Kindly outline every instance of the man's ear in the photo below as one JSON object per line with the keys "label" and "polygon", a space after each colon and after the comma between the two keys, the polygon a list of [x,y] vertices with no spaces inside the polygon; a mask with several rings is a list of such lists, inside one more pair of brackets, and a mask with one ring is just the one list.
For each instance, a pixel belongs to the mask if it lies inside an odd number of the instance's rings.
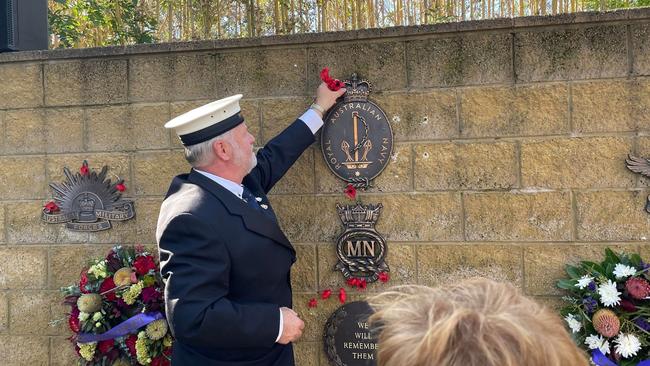
{"label": "man's ear", "polygon": [[212,147],[213,151],[221,160],[226,161],[230,161],[232,157],[232,153],[233,147],[225,140],[217,140],[212,143]]}

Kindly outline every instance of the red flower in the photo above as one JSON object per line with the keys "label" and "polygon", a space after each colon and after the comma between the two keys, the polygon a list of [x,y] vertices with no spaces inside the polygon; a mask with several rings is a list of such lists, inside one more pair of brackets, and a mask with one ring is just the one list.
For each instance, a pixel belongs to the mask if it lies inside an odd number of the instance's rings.
{"label": "red flower", "polygon": [[134,262],[134,266],[136,271],[138,275],[143,275],[147,274],[150,270],[154,270],[156,267],[153,257],[149,255],[145,255],[147,256],[138,256]]}
{"label": "red flower", "polygon": [[70,316],[68,320],[69,327],[73,332],[78,333],[80,330],[80,322],[78,317],[80,312],[78,308],[74,306],[70,314]]}
{"label": "red flower", "polygon": [[[112,277],[108,277],[101,283],[99,291],[101,293],[114,289],[116,287],[114,281]],[[110,292],[105,295],[107,300],[111,301],[115,301],[117,298],[114,291]]]}
{"label": "red flower", "polygon": [[356,197],[356,189],[352,184],[348,184],[344,192],[349,199],[354,200]]}
{"label": "red flower", "polygon": [[325,300],[326,299],[327,299],[331,296],[332,292],[331,289],[326,289],[322,291],[321,298]]}
{"label": "red flower", "polygon": [[321,80],[327,84],[328,88],[332,91],[337,91],[342,88],[344,87],[344,83],[340,81],[337,79],[333,79],[329,74],[329,69],[326,67],[321,70],[320,76]]}
{"label": "red flower", "polygon": [[85,287],[88,282],[88,279],[86,270],[83,270],[82,272],[80,281],[79,286],[81,292],[84,293],[89,293],[89,292]]}
{"label": "red flower", "polygon": [[137,336],[131,334],[125,341],[126,344],[132,357],[136,358],[137,357],[135,345],[137,340]]}
{"label": "red flower", "polygon": [[58,212],[60,209],[56,204],[54,201],[50,201],[44,206],[45,212],[49,214],[51,213]]}
{"label": "red flower", "polygon": [[79,170],[82,176],[84,176],[88,175],[89,171],[88,164],[87,166],[87,161],[84,160],[83,164],[82,165]]}
{"label": "red flower", "polygon": [[389,281],[389,274],[386,272],[380,272],[378,275],[378,279],[383,283],[385,283]]}
{"label": "red flower", "polygon": [[629,312],[633,312],[637,311],[637,307],[630,301],[626,299],[622,299],[621,302],[620,306],[624,311]]}
{"label": "red flower", "polygon": [[165,357],[161,355],[153,358],[150,365],[153,366],[168,366],[170,365],[170,361]]}
{"label": "red flower", "polygon": [[626,281],[625,286],[626,289],[632,298],[641,300],[645,298],[650,295],[650,283],[643,278],[635,277],[631,277]]}
{"label": "red flower", "polygon": [[339,291],[339,295],[338,295],[340,303],[345,303],[346,301],[347,296],[346,292],[344,288],[340,288]]}
{"label": "red flower", "polygon": [[126,190],[126,186],[122,183],[117,183],[119,184],[116,184],[115,188],[120,192],[124,192]]}
{"label": "red flower", "polygon": [[313,298],[309,300],[308,305],[309,308],[313,308],[317,307],[317,300],[314,298]]}
{"label": "red flower", "polygon": [[352,277],[345,282],[350,286],[353,287],[357,287],[359,283],[360,280],[358,278]]}
{"label": "red flower", "polygon": [[113,338],[108,340],[99,341],[97,347],[101,354],[105,354],[109,352],[114,346],[114,342]]}

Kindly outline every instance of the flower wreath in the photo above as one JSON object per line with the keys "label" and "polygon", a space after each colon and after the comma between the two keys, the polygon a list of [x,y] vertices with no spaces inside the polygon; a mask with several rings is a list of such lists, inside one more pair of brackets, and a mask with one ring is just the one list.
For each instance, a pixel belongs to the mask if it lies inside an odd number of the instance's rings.
{"label": "flower wreath", "polygon": [[131,247],[114,246],[104,258],[93,260],[89,267],[82,269],[79,283],[61,289],[65,296],[64,304],[72,306],[67,323],[74,334],[70,338],[75,350],[80,357],[79,364],[84,366],[115,365],[119,366],[134,365],[169,366],[172,346],[172,339],[167,322],[164,316],[163,285],[155,258],[141,246]]}
{"label": "flower wreath", "polygon": [[565,270],[570,278],[560,280],[557,285],[570,293],[562,299],[568,304],[560,311],[577,345],[589,353],[594,364],[598,366],[650,366],[650,289],[649,274],[650,264],[645,263],[638,254],[617,254],[608,248],[605,252],[605,259],[601,262],[581,261],[577,266],[567,265]]}

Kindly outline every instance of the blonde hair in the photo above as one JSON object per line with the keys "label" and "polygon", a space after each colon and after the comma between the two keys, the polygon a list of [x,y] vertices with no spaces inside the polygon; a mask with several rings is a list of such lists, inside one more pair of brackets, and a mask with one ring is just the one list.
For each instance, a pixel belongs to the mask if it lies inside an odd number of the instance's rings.
{"label": "blonde hair", "polygon": [[512,366],[516,365],[537,366],[587,366],[588,362],[583,352],[579,350],[567,332],[561,319],[553,312],[519,293],[513,286],[484,279],[474,279],[446,287],[434,288],[412,285],[393,288],[370,299],[369,304],[377,312],[370,317],[371,324],[378,333],[378,366]]}

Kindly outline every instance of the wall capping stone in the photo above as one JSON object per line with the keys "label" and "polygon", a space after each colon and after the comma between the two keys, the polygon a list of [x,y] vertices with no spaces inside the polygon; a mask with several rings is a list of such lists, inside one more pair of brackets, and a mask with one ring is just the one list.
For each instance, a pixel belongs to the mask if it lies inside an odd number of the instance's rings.
{"label": "wall capping stone", "polygon": [[319,33],[265,36],[264,37],[165,43],[73,49],[60,49],[41,51],[29,51],[0,54],[0,63],[100,57],[191,51],[219,51],[231,49],[252,48],[263,46],[297,46],[309,44],[361,40],[409,37],[426,35],[476,31],[503,30],[507,29],[514,31],[525,28],[564,26],[589,23],[619,23],[629,21],[650,19],[650,7],[600,12],[585,12],[545,16],[532,16],[526,17],[477,20],[417,26],[405,26]]}

